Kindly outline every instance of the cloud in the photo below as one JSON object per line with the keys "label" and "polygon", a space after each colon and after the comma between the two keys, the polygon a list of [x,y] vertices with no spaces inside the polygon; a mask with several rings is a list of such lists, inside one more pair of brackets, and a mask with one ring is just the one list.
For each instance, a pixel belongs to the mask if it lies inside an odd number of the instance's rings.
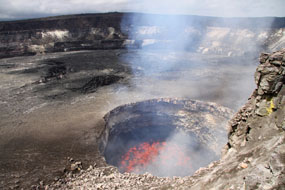
{"label": "cloud", "polygon": [[8,18],[15,19],[33,17],[38,17],[52,15],[74,14],[81,13],[112,12],[112,11],[133,12],[161,13],[166,14],[192,14],[196,15],[219,16],[236,17],[247,16],[251,17],[268,16],[285,16],[284,10],[285,4],[285,0],[223,0],[152,0],[95,0],[36,0],[32,1],[20,0],[0,0],[0,18]]}
{"label": "cloud", "polygon": [[0,0],[0,18],[21,18],[38,17],[50,15],[78,14],[79,13],[94,13],[103,12],[120,11],[124,11],[124,7],[127,7],[128,0],[108,0],[110,1],[98,0],[95,1],[91,0],[36,0],[32,1],[20,0]]}
{"label": "cloud", "polygon": [[252,17],[257,16],[285,16],[283,8],[285,7],[285,0],[270,0],[272,1],[264,0],[181,0],[177,1],[173,0],[143,0],[139,2],[133,3],[133,8],[138,11],[147,12],[165,13],[182,14],[192,14],[197,15],[218,16],[237,17],[248,16]]}

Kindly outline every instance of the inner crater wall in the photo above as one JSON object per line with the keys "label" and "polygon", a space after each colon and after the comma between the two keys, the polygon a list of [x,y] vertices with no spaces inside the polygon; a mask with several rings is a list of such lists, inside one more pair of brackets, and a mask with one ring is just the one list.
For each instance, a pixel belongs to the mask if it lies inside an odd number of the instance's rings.
{"label": "inner crater wall", "polygon": [[179,136],[176,141],[180,141],[183,138],[190,139],[182,143],[187,144],[188,149],[195,153],[196,157],[194,160],[200,160],[199,155],[208,158],[203,165],[219,158],[221,148],[226,144],[227,138],[227,131],[225,127],[228,120],[232,114],[231,110],[227,108],[219,106],[213,103],[209,103],[191,100],[175,99],[163,98],[144,101],[120,106],[106,114],[104,118],[106,122],[105,129],[100,139],[99,148],[101,153],[105,156],[107,163],[114,165],[119,167],[120,158],[132,147],[143,142],[164,142],[174,138],[173,136]]}

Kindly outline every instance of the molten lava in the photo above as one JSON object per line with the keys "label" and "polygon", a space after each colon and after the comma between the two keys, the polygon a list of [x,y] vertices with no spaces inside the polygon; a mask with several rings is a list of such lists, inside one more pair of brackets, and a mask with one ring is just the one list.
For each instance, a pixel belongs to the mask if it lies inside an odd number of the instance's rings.
{"label": "molten lava", "polygon": [[121,165],[120,169],[124,172],[136,172],[134,173],[150,172],[150,170],[155,170],[162,167],[166,169],[169,168],[175,167],[176,169],[183,168],[183,170],[187,169],[191,170],[190,158],[185,152],[181,146],[177,144],[173,143],[159,142],[153,142],[151,143],[145,142],[140,144],[129,149],[126,154],[122,156]]}

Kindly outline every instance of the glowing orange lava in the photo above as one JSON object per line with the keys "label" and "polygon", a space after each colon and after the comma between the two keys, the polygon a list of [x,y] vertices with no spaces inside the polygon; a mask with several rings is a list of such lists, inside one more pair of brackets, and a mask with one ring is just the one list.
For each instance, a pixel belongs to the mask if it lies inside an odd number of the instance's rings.
{"label": "glowing orange lava", "polygon": [[182,167],[183,169],[187,168],[191,169],[190,158],[185,152],[179,145],[174,143],[158,142],[153,142],[151,143],[145,142],[140,144],[129,149],[127,153],[122,156],[121,167],[120,167],[123,172],[146,172],[149,165],[153,168],[157,167],[158,164],[160,168],[161,167]]}

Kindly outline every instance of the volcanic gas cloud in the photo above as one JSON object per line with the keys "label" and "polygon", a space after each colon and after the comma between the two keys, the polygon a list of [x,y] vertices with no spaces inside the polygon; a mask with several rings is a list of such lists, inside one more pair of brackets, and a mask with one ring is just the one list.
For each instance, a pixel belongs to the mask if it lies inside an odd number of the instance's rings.
{"label": "volcanic gas cloud", "polygon": [[162,165],[165,168],[176,167],[178,170],[188,168],[188,170],[191,170],[191,165],[190,158],[179,145],[174,143],[160,142],[153,142],[149,143],[145,142],[129,149],[127,153],[124,156],[123,154],[121,163],[120,170],[126,172],[132,172],[139,173],[152,172],[153,168],[158,168]]}

